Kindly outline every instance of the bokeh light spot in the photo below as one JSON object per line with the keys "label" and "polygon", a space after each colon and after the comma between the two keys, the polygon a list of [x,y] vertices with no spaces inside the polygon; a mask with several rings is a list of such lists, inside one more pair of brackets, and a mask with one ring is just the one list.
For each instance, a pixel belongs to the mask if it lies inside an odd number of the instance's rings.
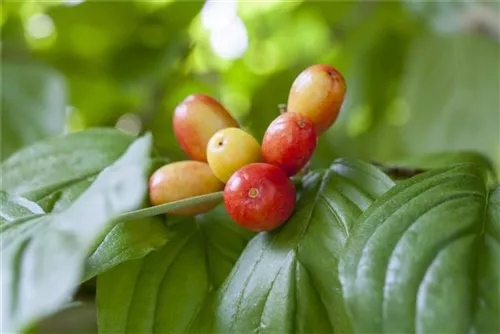
{"label": "bokeh light spot", "polygon": [[134,135],[138,135],[142,129],[142,121],[137,115],[129,113],[121,116],[117,122],[115,126],[118,129],[130,134]]}
{"label": "bokeh light spot", "polygon": [[86,0],[65,0],[64,3],[64,5],[69,6],[76,6],[84,2]]}
{"label": "bokeh light spot", "polygon": [[237,18],[237,6],[236,1],[226,1],[222,2],[214,1],[207,1],[204,6],[201,13],[201,19],[203,27],[208,30],[211,31],[215,29],[222,28],[232,23],[233,19]]}
{"label": "bokeh light spot", "polygon": [[210,40],[213,51],[221,58],[230,60],[242,57],[248,47],[248,39],[247,30],[244,23],[240,18],[236,17],[229,25],[223,27],[219,27],[211,31]]}
{"label": "bokeh light spot", "polygon": [[30,16],[26,23],[25,28],[30,37],[37,39],[42,39],[51,36],[54,32],[55,28],[51,17],[45,14],[37,14]]}

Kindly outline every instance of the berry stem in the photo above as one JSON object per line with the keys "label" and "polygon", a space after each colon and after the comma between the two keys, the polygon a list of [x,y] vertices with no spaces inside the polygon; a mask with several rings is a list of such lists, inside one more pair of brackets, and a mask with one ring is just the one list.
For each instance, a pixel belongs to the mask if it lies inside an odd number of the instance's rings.
{"label": "berry stem", "polygon": [[218,201],[222,200],[223,196],[223,191],[216,192],[189,198],[160,205],[150,207],[129,212],[118,216],[116,220],[120,221],[138,219],[162,214],[174,211],[180,209],[205,203],[210,202]]}
{"label": "berry stem", "polygon": [[287,104],[278,104],[279,113],[282,114],[286,113],[287,111]]}

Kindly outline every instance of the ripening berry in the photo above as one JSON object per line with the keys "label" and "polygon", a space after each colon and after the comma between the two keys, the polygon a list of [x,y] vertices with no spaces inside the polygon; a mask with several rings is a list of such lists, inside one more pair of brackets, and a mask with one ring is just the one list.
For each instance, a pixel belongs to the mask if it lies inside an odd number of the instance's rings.
{"label": "ripening berry", "polygon": [[311,66],[300,73],[293,83],[289,95],[287,107],[288,112],[298,113],[308,117],[313,121],[316,127],[317,136],[326,131],[334,122],[340,111],[346,91],[345,81],[341,73],[331,66],[319,64]]}
{"label": "ripening berry", "polygon": [[[155,171],[150,178],[149,183],[149,192],[150,202],[153,206],[172,202],[192,197],[206,194],[222,190],[224,186],[215,176],[207,163],[196,161],[181,161],[168,164]],[[190,216],[208,211],[217,205],[219,202],[212,202],[177,210],[168,214],[173,215]]]}
{"label": "ripening berry", "polygon": [[243,167],[233,174],[227,183],[224,190],[224,201],[226,209],[231,218],[240,226],[252,231],[268,231],[276,228],[284,223],[291,215],[294,209],[296,196],[294,186],[283,170],[276,166],[265,163],[253,163]]}
{"label": "ripening berry", "polygon": [[215,175],[224,183],[230,178],[232,174],[245,165],[255,162],[262,161],[261,148],[258,142],[254,137],[242,130],[237,128],[228,128],[219,131],[212,136],[207,146],[207,159],[210,166]]}
{"label": "ripening berry", "polygon": [[314,125],[312,121],[306,117],[300,114],[287,112],[279,116],[270,124],[265,133],[262,144],[262,153],[264,160],[268,163],[278,166],[284,170],[288,176],[294,175],[305,166],[313,155],[317,142],[317,138]]}
{"label": "ripening berry", "polygon": [[173,116],[173,127],[175,135],[185,153],[194,160],[202,161],[206,161],[206,147],[209,140],[218,130],[230,127],[238,127],[238,124],[221,104],[210,96],[199,94],[195,94],[189,96],[176,107]]}

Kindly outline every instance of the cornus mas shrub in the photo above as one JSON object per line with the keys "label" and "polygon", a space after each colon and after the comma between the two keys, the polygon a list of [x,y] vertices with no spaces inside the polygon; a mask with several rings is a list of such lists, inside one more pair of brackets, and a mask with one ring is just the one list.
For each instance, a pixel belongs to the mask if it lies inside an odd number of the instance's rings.
{"label": "cornus mas shrub", "polygon": [[263,138],[256,138],[213,98],[199,94],[187,97],[174,112],[173,125],[179,144],[192,160],[170,162],[154,153],[154,141],[149,133],[136,138],[113,129],[93,129],[48,139],[18,151],[2,163],[2,189],[0,195],[2,333],[30,331],[38,321],[72,305],[72,299],[79,285],[96,277],[99,333],[498,333],[500,308],[500,191],[489,161],[479,154],[458,152],[418,157],[390,165],[339,158],[323,169],[308,169],[319,136],[335,123],[347,88],[341,73],[329,65],[314,65],[301,72],[291,86],[286,111],[271,122]]}

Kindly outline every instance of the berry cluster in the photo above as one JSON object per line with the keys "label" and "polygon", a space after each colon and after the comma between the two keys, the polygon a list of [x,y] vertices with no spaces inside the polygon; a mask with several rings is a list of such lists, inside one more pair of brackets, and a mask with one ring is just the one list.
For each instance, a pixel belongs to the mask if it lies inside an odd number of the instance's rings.
{"label": "berry cluster", "polygon": [[[194,160],[171,163],[160,168],[152,175],[149,183],[151,205],[157,205],[208,193],[224,190],[224,201],[227,212],[236,223],[245,228],[254,231],[262,231],[271,230],[283,224],[290,216],[294,208],[296,195],[294,185],[289,178],[304,168],[312,156],[317,145],[317,137],[328,129],[338,116],[346,91],[344,78],[336,69],[327,65],[314,65],[304,70],[293,82],[288,99],[287,110],[278,116],[268,127],[262,141],[262,145],[251,135],[239,128],[238,124],[221,104],[209,96],[198,94],[190,95],[176,107],[173,117],[174,132],[183,150]],[[172,212],[178,215],[192,215],[208,211],[218,203],[204,203],[204,204]]]}

